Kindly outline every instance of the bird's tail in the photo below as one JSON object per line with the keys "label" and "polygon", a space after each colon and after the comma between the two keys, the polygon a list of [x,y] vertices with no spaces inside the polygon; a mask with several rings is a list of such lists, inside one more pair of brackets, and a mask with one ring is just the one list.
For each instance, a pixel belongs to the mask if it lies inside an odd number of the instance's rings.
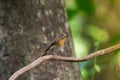
{"label": "bird's tail", "polygon": [[51,49],[55,44],[56,43],[52,43],[52,44],[48,46],[48,47],[44,52],[43,56],[45,56],[50,49],[51,51]]}

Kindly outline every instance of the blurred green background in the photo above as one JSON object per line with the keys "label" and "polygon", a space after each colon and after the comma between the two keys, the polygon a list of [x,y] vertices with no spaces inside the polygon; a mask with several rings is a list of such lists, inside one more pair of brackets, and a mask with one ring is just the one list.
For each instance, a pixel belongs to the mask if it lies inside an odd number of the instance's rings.
{"label": "blurred green background", "polygon": [[[113,45],[119,42],[120,42],[120,0],[66,0],[66,4],[69,22],[71,29],[75,49],[76,57],[84,57],[84,56],[96,51],[100,49],[104,49],[105,48]],[[118,50],[111,53],[112,54],[103,55],[85,62],[82,62],[78,65],[80,66],[80,70],[83,80],[120,80],[120,50]]]}

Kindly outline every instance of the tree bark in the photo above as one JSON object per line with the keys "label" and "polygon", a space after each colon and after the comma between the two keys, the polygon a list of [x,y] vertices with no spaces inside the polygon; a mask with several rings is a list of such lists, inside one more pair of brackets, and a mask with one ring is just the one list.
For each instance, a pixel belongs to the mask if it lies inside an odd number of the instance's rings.
{"label": "tree bark", "polygon": [[[0,69],[0,80],[8,80],[9,77],[17,70],[33,61],[43,54],[39,54],[39,53],[44,51],[47,47],[54,39],[59,34],[62,32],[67,32],[70,36],[70,31],[67,19],[66,11],[64,1],[62,0],[0,0]],[[16,80],[80,80],[80,74],[78,66],[76,63],[59,61],[50,61],[41,65],[21,76]],[[62,50],[57,53],[61,53],[57,55],[66,56],[74,56],[74,52],[72,40],[71,38],[67,39],[63,52]]]}

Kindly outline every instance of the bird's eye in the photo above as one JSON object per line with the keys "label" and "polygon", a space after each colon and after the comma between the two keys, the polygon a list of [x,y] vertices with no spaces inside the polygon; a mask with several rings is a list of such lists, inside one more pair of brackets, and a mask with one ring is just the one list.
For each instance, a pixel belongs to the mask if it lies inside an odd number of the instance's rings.
{"label": "bird's eye", "polygon": [[60,35],[63,36],[63,33]]}

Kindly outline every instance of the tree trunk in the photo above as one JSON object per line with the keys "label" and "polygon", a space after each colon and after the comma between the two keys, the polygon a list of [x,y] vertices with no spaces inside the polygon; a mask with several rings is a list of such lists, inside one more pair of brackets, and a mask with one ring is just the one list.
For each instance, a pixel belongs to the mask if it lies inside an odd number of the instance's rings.
{"label": "tree trunk", "polygon": [[[0,0],[0,51],[0,80],[8,80],[9,77],[17,70],[28,64],[36,59],[40,56],[41,56],[40,52],[44,51],[47,47],[54,39],[59,34],[62,32],[67,32],[70,36],[70,31],[67,19],[64,1],[62,0]],[[17,78],[17,80],[80,80],[80,74],[78,66],[76,63],[59,61],[48,61],[37,67]],[[70,38],[65,42],[67,42],[64,48],[63,52],[60,51],[56,53],[60,53],[57,55],[66,56],[72,56],[74,55],[73,44],[71,38]]]}

